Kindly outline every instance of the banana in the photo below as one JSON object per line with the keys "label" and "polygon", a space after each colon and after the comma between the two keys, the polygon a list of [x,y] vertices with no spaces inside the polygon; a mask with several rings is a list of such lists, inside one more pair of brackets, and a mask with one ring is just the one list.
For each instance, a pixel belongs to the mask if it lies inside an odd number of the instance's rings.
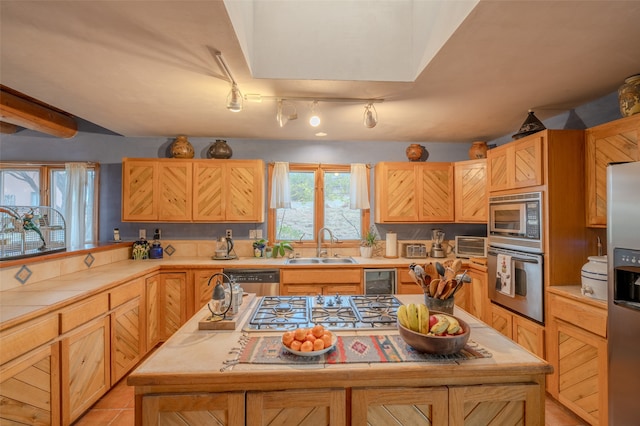
{"label": "banana", "polygon": [[460,332],[462,329],[457,319],[453,317],[449,316],[446,316],[449,322],[449,325],[447,329],[447,334],[454,335]]}
{"label": "banana", "polygon": [[404,305],[400,305],[397,312],[397,317],[401,325],[405,327],[406,328],[410,328],[407,311],[407,307]]}
{"label": "banana", "polygon": [[431,333],[436,335],[440,335],[444,334],[447,330],[449,326],[449,321],[447,317],[447,316],[440,314],[436,314],[437,319],[438,317],[438,322],[431,327],[430,332]]}
{"label": "banana", "polygon": [[412,303],[408,305],[407,310],[408,317],[410,326],[409,328],[414,331],[416,331],[419,329],[418,314],[418,309],[416,305]]}
{"label": "banana", "polygon": [[429,331],[429,318],[430,314],[428,309],[426,305],[420,303],[419,308],[419,328],[418,332],[423,334],[427,334]]}

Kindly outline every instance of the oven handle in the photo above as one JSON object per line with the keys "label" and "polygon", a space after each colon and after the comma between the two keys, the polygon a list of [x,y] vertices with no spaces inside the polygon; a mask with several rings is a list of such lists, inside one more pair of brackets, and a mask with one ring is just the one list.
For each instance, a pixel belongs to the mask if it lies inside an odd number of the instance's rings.
{"label": "oven handle", "polygon": [[[537,264],[540,262],[538,260],[526,259],[520,258],[516,256],[511,255],[512,259],[512,261],[516,261],[524,263],[528,263]],[[499,253],[495,251],[490,250],[489,249],[488,254],[492,255],[497,256]]]}

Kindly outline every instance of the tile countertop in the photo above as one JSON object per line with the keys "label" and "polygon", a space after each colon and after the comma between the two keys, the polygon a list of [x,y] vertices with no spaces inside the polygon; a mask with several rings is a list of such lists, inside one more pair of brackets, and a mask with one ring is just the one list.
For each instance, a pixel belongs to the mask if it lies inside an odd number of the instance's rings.
{"label": "tile countertop", "polygon": [[161,268],[165,270],[178,269],[237,268],[273,268],[277,267],[298,268],[306,268],[389,267],[407,267],[412,263],[443,262],[449,258],[431,258],[417,259],[376,257],[370,258],[354,257],[356,264],[322,265],[285,265],[286,259],[279,258],[275,259],[249,257],[230,260],[214,260],[209,257],[182,257],[170,258],[166,257],[162,259],[150,260],[127,260],[111,263],[107,265],[90,268],[84,271],[73,273],[0,292],[0,331],[19,323],[59,309],[67,305],[140,276],[152,273]]}
{"label": "tile countertop", "polygon": [[[401,368],[415,363],[379,363],[287,365],[281,364],[236,364],[231,369],[225,368],[226,362],[233,358],[233,348],[237,348],[243,332],[242,325],[248,318],[246,313],[235,330],[200,330],[198,324],[208,313],[205,307],[197,313],[129,376],[128,384],[138,386],[157,385],[166,380],[167,385],[195,377],[201,379],[208,377],[212,380],[223,380],[223,378],[250,372],[282,371],[292,373],[299,370],[320,369],[344,370]],[[523,349],[512,341],[456,306],[454,314],[468,323],[471,329],[471,339],[490,352],[491,357],[456,362],[454,368],[479,368],[486,373],[493,368],[532,368],[548,374],[552,371],[548,363]],[[398,334],[397,329],[375,331],[367,330],[336,331],[338,335]],[[404,303],[415,303],[421,300],[420,296],[399,294],[398,298]],[[437,369],[444,368],[437,363],[430,365],[418,362],[420,368]],[[278,332],[250,332],[253,336],[281,334]],[[246,311],[252,311],[253,306]]]}

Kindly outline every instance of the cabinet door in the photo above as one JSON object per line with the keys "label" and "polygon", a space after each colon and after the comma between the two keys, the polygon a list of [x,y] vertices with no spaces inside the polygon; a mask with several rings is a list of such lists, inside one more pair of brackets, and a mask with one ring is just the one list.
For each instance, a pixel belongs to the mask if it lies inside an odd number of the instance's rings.
{"label": "cabinet door", "polygon": [[586,133],[586,161],[587,203],[587,225],[595,227],[606,227],[607,221],[607,165],[613,162],[639,161],[640,153],[638,146],[640,142],[640,115],[636,115],[589,129]]}
{"label": "cabinet door", "polygon": [[418,199],[419,207],[419,221],[454,222],[454,176],[452,163],[426,163],[417,166],[419,195]]}
{"label": "cabinet door", "polygon": [[194,163],[193,178],[194,183],[193,188],[193,219],[196,221],[224,221],[225,217],[224,213],[225,199],[226,195],[224,179],[224,162],[219,162],[219,159],[214,161],[201,162],[199,161]]}
{"label": "cabinet door", "polygon": [[541,358],[545,359],[544,334],[544,327],[537,324],[531,321],[516,315],[513,315],[513,340],[525,349]]}
{"label": "cabinet door", "polygon": [[158,166],[159,177],[158,206],[158,220],[165,221],[190,221],[192,214],[192,163],[189,161],[174,160],[170,162],[160,162]]}
{"label": "cabinet door", "polygon": [[61,341],[61,378],[62,424],[69,424],[79,417],[110,389],[110,332],[109,315],[94,320],[78,328],[64,336]]}
{"label": "cabinet door", "polygon": [[264,195],[265,191],[264,182],[265,171],[263,162],[259,160],[235,161],[230,160],[226,165],[226,181],[225,188],[227,192],[227,196],[225,202],[225,221],[252,222],[264,222]]}
{"label": "cabinet door", "polygon": [[111,385],[113,386],[137,364],[146,352],[146,347],[143,333],[144,329],[143,314],[144,310],[141,296],[139,296],[115,309],[111,315]]}
{"label": "cabinet door", "polygon": [[512,188],[522,188],[532,186],[543,185],[542,152],[542,146],[543,142],[541,136],[531,136],[527,138],[513,143],[513,152],[512,175],[513,179],[512,184]]}
{"label": "cabinet door", "polygon": [[123,184],[122,195],[122,221],[154,221],[158,220],[158,165],[157,161],[141,159],[128,159],[124,158],[122,165],[122,169],[123,175],[122,180]]}
{"label": "cabinet door", "polygon": [[409,274],[409,268],[398,268],[397,273],[398,280],[397,287],[397,294],[424,294],[422,288],[416,283],[412,279]]}
{"label": "cabinet door", "polygon": [[353,426],[385,426],[393,424],[435,426],[448,424],[448,391],[446,387],[431,387],[427,388],[369,388],[352,390],[352,405],[351,409]]}
{"label": "cabinet door", "polygon": [[142,401],[142,425],[180,425],[189,426],[212,425],[245,426],[245,397],[244,392],[229,392],[227,393],[209,393],[143,396]]}
{"label": "cabinet door", "polygon": [[504,309],[492,303],[490,306],[490,321],[489,325],[507,337],[511,339],[513,338],[513,317],[511,313]]}
{"label": "cabinet door", "polygon": [[145,311],[146,329],[146,352],[151,351],[162,339],[162,335],[160,325],[160,296],[160,277],[158,273],[145,279],[145,303],[146,307]]}
{"label": "cabinet door", "polygon": [[555,351],[554,374],[557,374],[557,387],[551,391],[561,403],[577,414],[593,424],[606,425],[608,420],[607,397],[608,389],[607,374],[607,341],[603,338],[559,320],[554,320],[552,331],[555,335],[557,346],[548,348]]}
{"label": "cabinet door", "polygon": [[264,392],[247,392],[246,401],[248,408],[246,422],[247,426],[259,426],[287,424],[294,425],[308,424],[313,425],[327,425],[338,426],[347,424],[346,413],[346,391],[342,389],[322,390],[295,390]]}
{"label": "cabinet door", "polygon": [[464,285],[469,289],[469,299],[468,312],[477,318],[487,323],[487,311],[490,305],[490,301],[488,297],[487,278],[487,272],[478,271],[471,269],[467,272],[472,282]]}
{"label": "cabinet door", "polygon": [[177,272],[175,273],[160,273],[160,320],[161,340],[166,340],[178,330],[187,320],[186,277],[186,272]]}
{"label": "cabinet door", "polygon": [[454,163],[455,180],[455,222],[469,222],[486,223],[488,218],[487,213],[487,164],[486,159],[480,159]]}
{"label": "cabinet door", "polygon": [[0,424],[16,424],[60,425],[60,388],[58,371],[59,367],[59,343],[54,343],[38,348],[19,358],[0,367]]}
{"label": "cabinet door", "polygon": [[490,192],[509,189],[510,180],[509,177],[509,151],[511,151],[511,147],[508,143],[499,147],[493,148],[487,152],[487,166],[488,188]]}
{"label": "cabinet door", "polygon": [[454,386],[449,388],[449,425],[493,425],[497,426],[510,425],[544,425],[544,394],[537,383],[529,384],[494,385],[470,386]]}
{"label": "cabinet door", "polygon": [[375,192],[376,197],[375,210],[376,222],[384,223],[387,222],[414,222],[418,220],[418,209],[417,186],[418,184],[416,176],[415,165],[410,163],[378,163],[375,168]]}
{"label": "cabinet door", "polygon": [[209,280],[214,274],[222,272],[221,268],[216,269],[196,270],[193,271],[194,295],[194,306],[193,313],[197,312],[211,300],[213,292],[213,287],[209,285]]}

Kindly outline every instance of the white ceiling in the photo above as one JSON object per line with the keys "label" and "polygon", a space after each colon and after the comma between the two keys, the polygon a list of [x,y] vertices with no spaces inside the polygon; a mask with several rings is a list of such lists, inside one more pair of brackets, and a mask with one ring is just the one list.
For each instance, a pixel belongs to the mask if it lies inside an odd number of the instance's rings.
{"label": "white ceiling", "polygon": [[[316,0],[230,0],[228,12],[223,1],[183,0],[147,1],[21,1],[0,1],[0,83],[124,136],[176,136],[271,139],[318,139],[315,133],[322,130],[332,140],[442,141],[463,142],[491,139],[516,132],[532,108],[542,120],[615,91],[627,76],[640,72],[640,1],[509,1],[381,0],[361,1]],[[314,129],[307,122],[311,102],[295,102],[299,118],[280,128],[276,120],[276,97],[385,99],[376,105],[380,123],[371,130],[362,125],[363,103],[320,103],[321,127]],[[245,101],[243,112],[233,113],[224,108],[230,87],[214,56],[221,52],[243,94],[259,94],[269,99],[259,103]]]}

